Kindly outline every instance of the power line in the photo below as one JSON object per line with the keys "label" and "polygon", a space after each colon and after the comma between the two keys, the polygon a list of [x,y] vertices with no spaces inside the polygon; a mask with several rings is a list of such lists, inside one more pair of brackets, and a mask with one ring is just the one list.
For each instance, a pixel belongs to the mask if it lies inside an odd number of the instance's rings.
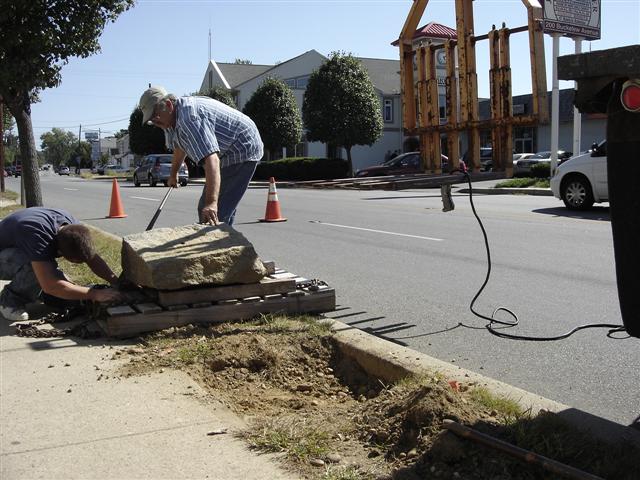
{"label": "power line", "polygon": [[[84,127],[90,127],[116,123],[121,122],[127,120],[131,117],[126,117],[120,119],[106,122],[87,124],[82,123],[83,128]],[[79,122],[78,124],[69,126],[35,126],[32,128],[55,128],[66,129],[78,127],[81,123]]]}

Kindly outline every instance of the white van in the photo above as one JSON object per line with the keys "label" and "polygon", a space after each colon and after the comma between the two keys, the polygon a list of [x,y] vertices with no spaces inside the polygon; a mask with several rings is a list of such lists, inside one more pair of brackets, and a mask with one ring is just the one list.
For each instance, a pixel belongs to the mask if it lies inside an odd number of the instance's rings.
{"label": "white van", "polygon": [[599,144],[594,144],[591,151],[571,158],[558,166],[550,182],[550,187],[554,196],[562,200],[567,208],[573,210],[588,210],[594,203],[609,202],[608,192],[606,139]]}

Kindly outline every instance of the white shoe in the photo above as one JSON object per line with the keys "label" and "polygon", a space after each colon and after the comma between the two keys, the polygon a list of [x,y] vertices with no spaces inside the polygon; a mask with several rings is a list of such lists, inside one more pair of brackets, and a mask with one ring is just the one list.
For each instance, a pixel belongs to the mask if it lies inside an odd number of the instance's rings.
{"label": "white shoe", "polygon": [[15,321],[25,321],[29,320],[29,316],[27,312],[22,309],[9,307],[0,305],[0,313],[6,320]]}

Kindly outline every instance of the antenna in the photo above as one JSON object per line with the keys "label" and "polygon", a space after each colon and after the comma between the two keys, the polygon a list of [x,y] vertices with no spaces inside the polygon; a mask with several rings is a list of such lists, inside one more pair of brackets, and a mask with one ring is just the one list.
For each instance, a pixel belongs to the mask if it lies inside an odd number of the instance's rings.
{"label": "antenna", "polygon": [[211,45],[211,30],[209,27],[209,60],[210,62],[212,58]]}

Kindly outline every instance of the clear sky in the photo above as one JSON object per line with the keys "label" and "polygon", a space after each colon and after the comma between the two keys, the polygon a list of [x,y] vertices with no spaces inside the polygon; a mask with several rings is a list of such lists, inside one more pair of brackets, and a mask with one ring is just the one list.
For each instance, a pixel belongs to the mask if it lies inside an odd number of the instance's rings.
{"label": "clear sky", "polygon": [[[212,58],[219,62],[232,62],[237,58],[250,60],[255,64],[273,65],[314,49],[327,56],[331,51],[347,51],[358,57],[398,59],[398,49],[389,44],[397,39],[411,7],[412,0],[138,0],[135,6],[106,27],[100,39],[101,52],[87,59],[73,59],[62,70],[62,82],[59,87],[42,91],[40,103],[33,105],[32,116],[36,145],[40,149],[40,135],[54,127],[64,128],[78,134],[78,129],[101,129],[102,137],[127,127],[129,116],[148,84],[161,85],[177,95],[189,94],[198,90],[203,79],[209,56],[209,28],[212,33]],[[598,50],[640,43],[640,0],[602,0],[601,40],[583,43],[583,51]],[[510,28],[526,25],[526,11],[520,0],[475,0],[474,5],[475,31],[477,35],[488,33],[493,23],[499,28],[503,22]],[[529,55],[526,34],[516,34],[511,41],[513,95],[530,93]],[[455,28],[454,0],[430,0],[419,26],[434,21]],[[488,42],[480,42],[477,47],[478,82],[480,96],[488,96]],[[545,34],[548,87],[551,88],[551,38]],[[567,37],[560,40],[560,55],[574,53],[574,42]],[[572,88],[573,82],[560,82],[560,88]]]}

